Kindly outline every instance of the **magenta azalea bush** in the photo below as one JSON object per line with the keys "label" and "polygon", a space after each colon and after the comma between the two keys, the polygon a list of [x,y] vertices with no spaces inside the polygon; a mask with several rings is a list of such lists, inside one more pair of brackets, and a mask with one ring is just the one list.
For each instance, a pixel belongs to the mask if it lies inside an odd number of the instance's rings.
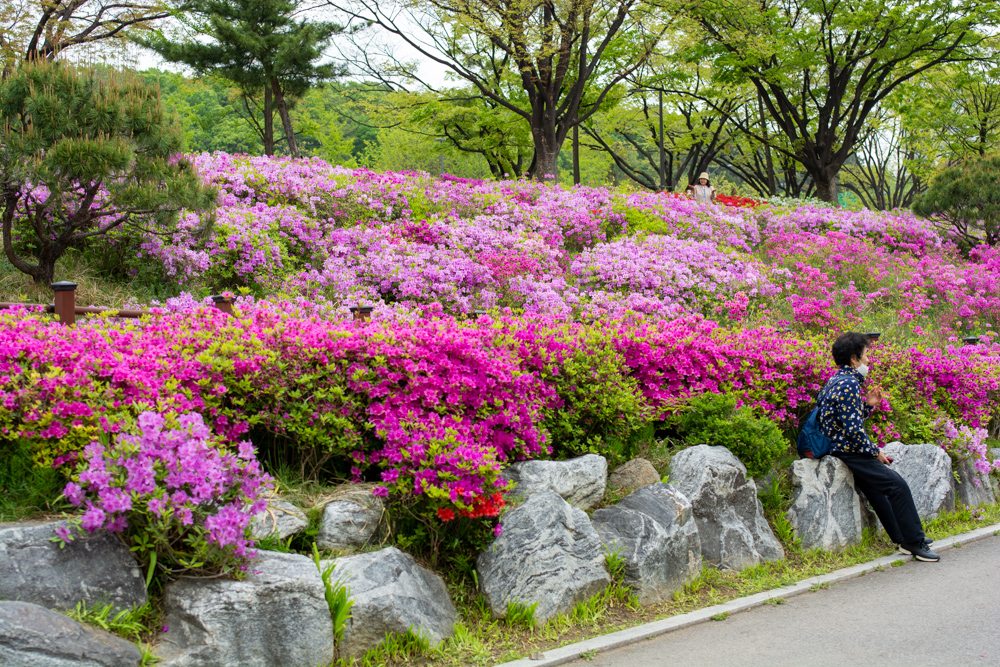
{"label": "magenta azalea bush", "polygon": [[[199,572],[214,573],[245,570],[245,561],[254,555],[252,542],[248,537],[251,516],[264,510],[264,492],[272,487],[270,477],[262,471],[250,442],[239,442],[233,452],[213,434],[197,412],[166,416],[148,411],[138,414],[136,434],[124,432],[85,446],[77,463],[74,479],[65,486],[64,496],[84,513],[77,521],[80,529],[91,533],[103,528],[122,536],[152,575],[157,570],[172,574]],[[69,527],[59,530],[62,540],[73,539]]]}
{"label": "magenta azalea bush", "polygon": [[[471,509],[476,498],[497,492],[500,466],[514,460],[600,451],[612,457],[631,432],[680,408],[689,397],[706,392],[728,393],[782,425],[794,428],[833,369],[824,339],[794,335],[771,327],[725,328],[698,315],[669,321],[635,317],[585,324],[563,318],[502,315],[461,321],[431,309],[421,318],[376,320],[364,326],[295,304],[245,301],[231,318],[209,308],[160,313],[137,322],[95,318],[67,328],[37,313],[0,313],[0,422],[8,435],[30,439],[41,462],[63,463],[88,447],[98,433],[120,430],[146,412],[199,412],[207,429],[234,451],[251,427],[281,435],[310,474],[329,464],[357,478],[382,480],[384,491],[426,497],[434,508]],[[985,428],[994,414],[1000,381],[1000,345],[934,348],[879,344],[874,350],[871,376],[890,396],[872,429],[882,442],[897,438],[932,441],[929,424],[943,416],[973,428]]]}

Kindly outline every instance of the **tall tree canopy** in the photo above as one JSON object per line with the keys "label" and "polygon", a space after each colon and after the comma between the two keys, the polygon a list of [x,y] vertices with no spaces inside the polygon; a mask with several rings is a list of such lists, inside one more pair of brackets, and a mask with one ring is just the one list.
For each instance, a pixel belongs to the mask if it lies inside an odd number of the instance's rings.
{"label": "tall tree canopy", "polygon": [[[250,99],[264,91],[263,136],[266,155],[274,154],[272,103],[281,120],[289,154],[298,158],[299,152],[289,112],[290,105],[315,84],[338,75],[341,71],[335,65],[318,63],[330,40],[343,29],[335,23],[297,20],[296,16],[305,8],[301,0],[185,0],[180,16],[192,33],[185,41],[172,41],[161,34],[154,37],[138,40],[142,45],[152,49],[170,61],[187,65],[200,74],[216,74],[234,83]],[[211,41],[203,41],[206,35]]]}
{"label": "tall tree canopy", "polygon": [[[787,143],[772,146],[797,160],[814,180],[818,197],[833,202],[837,195],[837,173],[850,156],[870,114],[896,87],[922,72],[945,63],[972,61],[978,57],[976,48],[985,38],[980,29],[996,22],[998,6],[976,0],[763,0],[750,4],[737,0],[706,0],[688,5],[683,12],[703,31],[705,42],[689,49],[691,58],[711,59],[719,82],[750,83],[757,89],[766,110]],[[758,129],[734,119],[741,131],[764,142]]]}
{"label": "tall tree canopy", "polygon": [[3,0],[0,4],[0,67],[6,77],[19,61],[39,58],[51,59],[68,48],[122,39],[132,31],[149,29],[154,21],[168,17],[170,13],[164,3],[157,0]]}
{"label": "tall tree canopy", "polygon": [[[529,172],[540,178],[556,176],[559,152],[571,129],[597,112],[612,90],[651,57],[665,28],[662,12],[644,0],[484,0],[469,3],[464,0],[391,0],[386,5],[378,0],[326,0],[332,6],[348,15],[357,25],[372,26],[470,84],[477,95],[523,119],[529,126],[535,154]],[[375,56],[377,42],[373,39],[359,46],[352,61],[362,70],[394,86],[420,79],[417,67],[386,51],[382,60]]]}

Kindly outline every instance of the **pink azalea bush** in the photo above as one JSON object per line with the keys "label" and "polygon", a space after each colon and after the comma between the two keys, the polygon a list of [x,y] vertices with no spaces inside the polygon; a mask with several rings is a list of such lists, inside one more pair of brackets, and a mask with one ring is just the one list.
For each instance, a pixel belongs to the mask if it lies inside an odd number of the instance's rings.
{"label": "pink azalea bush", "polygon": [[562,188],[526,181],[487,181],[333,168],[320,160],[217,155],[199,155],[194,161],[206,181],[220,188],[221,203],[213,233],[205,239],[196,216],[185,215],[178,236],[145,238],[142,261],[152,258],[167,276],[183,284],[198,281],[214,290],[241,287],[261,296],[305,297],[341,308],[363,302],[404,311],[436,302],[451,314],[510,307],[534,314],[592,318],[641,313],[662,318],[693,314],[817,331],[855,326],[890,314],[907,335],[929,333],[948,338],[971,332],[987,334],[1000,324],[1000,266],[992,249],[976,248],[967,258],[931,223],[904,211],[872,212],[810,206],[745,208],[702,204],[666,193],[630,193],[601,188]]}
{"label": "pink azalea bush", "polygon": [[[85,511],[77,521],[80,529],[91,533],[103,528],[122,535],[151,573],[156,569],[174,574],[196,571],[212,573],[245,570],[245,560],[254,556],[253,543],[248,536],[251,517],[265,508],[264,492],[272,487],[270,477],[262,471],[250,442],[238,442],[234,451],[210,431],[198,413],[165,416],[151,411],[138,414],[136,433],[120,432],[115,436],[90,443],[82,451],[73,480],[66,485],[63,495],[75,506]],[[60,529],[60,538],[70,540],[73,536],[68,528]]]}
{"label": "pink azalea bush", "polygon": [[965,425],[958,427],[950,420],[943,420],[940,424],[941,436],[937,442],[943,448],[955,459],[970,462],[976,475],[973,479],[973,484],[978,487],[982,485],[983,481],[991,472],[1000,471],[1000,460],[990,462],[988,457],[986,441],[988,436],[987,430],[983,428],[977,428],[973,429]]}

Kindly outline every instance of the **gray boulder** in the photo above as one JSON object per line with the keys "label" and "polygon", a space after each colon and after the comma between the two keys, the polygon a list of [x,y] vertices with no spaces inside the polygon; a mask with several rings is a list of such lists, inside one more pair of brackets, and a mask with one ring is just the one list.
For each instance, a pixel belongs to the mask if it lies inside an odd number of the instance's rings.
{"label": "gray boulder", "polygon": [[503,478],[516,483],[512,496],[526,498],[534,494],[546,491],[555,492],[574,507],[584,510],[591,509],[600,503],[603,498],[607,482],[607,460],[603,457],[593,454],[586,455],[565,461],[549,461],[537,460],[517,462],[504,469]]}
{"label": "gray boulder", "polygon": [[412,557],[392,547],[378,551],[335,559],[334,579],[339,579],[347,586],[353,603],[339,650],[341,658],[359,658],[383,641],[388,633],[405,634],[408,630],[427,638],[433,646],[452,636],[457,613],[444,582],[440,577],[417,564]]}
{"label": "gray boulder", "polygon": [[905,445],[899,442],[886,444],[883,451],[885,455],[894,459],[891,468],[900,474],[908,484],[921,520],[936,518],[940,512],[955,510],[955,493],[951,459],[941,446],[933,444],[923,444]]}
{"label": "gray boulder", "polygon": [[619,491],[623,490],[629,493],[643,487],[658,483],[662,480],[656,469],[648,460],[641,458],[634,458],[616,469],[609,475],[607,485],[608,489]]}
{"label": "gray boulder", "polygon": [[365,495],[357,494],[330,502],[324,508],[319,532],[316,538],[317,545],[323,549],[349,550],[361,548],[371,543],[377,532],[384,510],[380,500],[369,492]]}
{"label": "gray boulder", "polygon": [[657,483],[637,490],[612,507],[597,510],[592,517],[593,523],[608,553],[617,553],[625,562],[624,579],[643,604],[653,604],[669,600],[673,592],[698,575],[701,569],[701,545],[690,501],[669,484]]}
{"label": "gray boulder", "polygon": [[805,549],[823,549],[829,551],[860,543],[865,522],[861,501],[854,487],[853,474],[844,463],[832,456],[826,456],[818,460],[808,459],[795,460],[791,468],[791,480],[793,487],[792,505],[786,515]]}
{"label": "gray boulder", "polygon": [[148,600],[144,577],[130,551],[115,536],[103,531],[90,535],[79,535],[63,548],[51,541],[57,527],[65,523],[60,521],[26,523],[0,524],[0,599],[15,600],[34,603],[50,609],[71,609],[82,601],[91,606],[112,603],[117,611],[144,605]]}
{"label": "gray boulder", "polygon": [[970,461],[960,461],[955,466],[955,470],[958,476],[958,481],[955,485],[956,503],[962,506],[977,507],[996,504],[997,500],[994,490],[991,475],[978,473]]}
{"label": "gray boulder", "polygon": [[527,606],[537,603],[534,618],[536,624],[541,624],[605,589],[611,581],[604,564],[604,553],[599,536],[584,512],[571,506],[554,491],[544,491],[529,496],[526,502],[510,511],[501,520],[503,532],[476,560],[480,588],[495,617],[505,616],[509,603],[517,603]]}
{"label": "gray boulder", "polygon": [[670,480],[682,494],[691,501],[701,541],[703,559],[705,563],[724,570],[737,570],[760,563],[784,558],[784,550],[765,519],[754,481],[747,477],[745,467],[726,447],[699,445],[680,451],[671,461]]}
{"label": "gray boulder", "polygon": [[308,526],[308,521],[304,512],[293,504],[284,501],[276,500],[268,503],[267,507],[264,512],[253,517],[251,524],[251,528],[254,539],[258,540],[273,536],[281,540],[285,540],[305,530]]}
{"label": "gray boulder", "polygon": [[141,652],[134,644],[104,631],[84,625],[59,613],[31,603],[0,600],[0,665],[7,667],[138,667],[142,659]]}
{"label": "gray boulder", "polygon": [[260,551],[260,557],[251,563],[251,572],[242,580],[210,579],[181,579],[168,585],[164,593],[165,625],[169,627],[155,653],[163,660],[160,667],[202,667],[206,665],[239,665],[243,667],[298,667],[330,664],[334,658],[333,626],[323,584],[315,563],[303,555]]}

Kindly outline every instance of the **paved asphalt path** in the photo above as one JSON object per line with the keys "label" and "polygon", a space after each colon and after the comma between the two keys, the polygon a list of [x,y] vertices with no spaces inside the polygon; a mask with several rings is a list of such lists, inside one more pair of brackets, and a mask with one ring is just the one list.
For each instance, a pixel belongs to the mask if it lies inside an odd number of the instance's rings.
{"label": "paved asphalt path", "polygon": [[573,666],[658,667],[709,666],[713,667],[844,666],[1000,666],[1000,537],[991,537],[944,553],[938,564],[912,562],[837,584],[830,588],[793,597],[778,606],[765,605],[717,622],[711,621],[598,655],[591,661],[575,660]]}

